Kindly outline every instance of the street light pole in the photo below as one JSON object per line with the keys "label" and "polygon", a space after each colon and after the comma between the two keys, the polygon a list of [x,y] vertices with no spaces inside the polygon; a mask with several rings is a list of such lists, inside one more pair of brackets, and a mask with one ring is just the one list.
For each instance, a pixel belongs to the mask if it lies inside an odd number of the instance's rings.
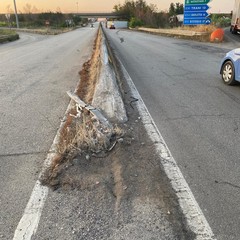
{"label": "street light pole", "polygon": [[18,29],[19,27],[18,15],[17,12],[16,1],[14,0],[14,2],[15,14],[17,27]]}

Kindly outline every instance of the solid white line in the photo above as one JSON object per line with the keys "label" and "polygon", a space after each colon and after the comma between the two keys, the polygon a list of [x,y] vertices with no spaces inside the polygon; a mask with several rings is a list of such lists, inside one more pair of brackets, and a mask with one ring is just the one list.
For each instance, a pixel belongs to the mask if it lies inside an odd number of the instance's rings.
{"label": "solid white line", "polygon": [[[38,180],[37,180],[34,187],[27,205],[25,209],[22,217],[15,231],[14,235],[13,240],[31,240],[32,236],[36,233],[40,219],[43,208],[48,195],[49,190],[48,187],[41,185],[40,181]],[[62,122],[55,137],[52,145],[46,159],[45,159],[42,170],[39,176],[40,180],[43,174],[44,176],[45,171],[51,166],[52,160],[57,154],[57,145],[59,144],[60,140],[60,131],[61,133],[63,126],[64,128],[64,122]],[[68,113],[72,107],[72,100],[69,104],[64,116],[67,116]]]}
{"label": "solid white line", "polygon": [[42,186],[40,182],[38,180],[35,185],[28,203],[26,207],[23,215],[18,225],[14,235],[13,240],[30,240],[33,234],[34,235],[35,234],[39,223],[40,218],[48,193],[48,187]]}
{"label": "solid white line", "polygon": [[137,99],[136,105],[145,127],[149,136],[155,145],[156,150],[160,157],[162,165],[178,198],[179,204],[184,215],[186,219],[187,224],[191,231],[196,234],[196,240],[211,240],[215,239],[214,235],[211,228],[208,223],[194,196],[175,160],[172,156],[170,151],[167,146],[163,138],[149,112],[130,76],[121,62],[119,58],[118,60],[122,69],[124,75],[131,90],[132,96]]}

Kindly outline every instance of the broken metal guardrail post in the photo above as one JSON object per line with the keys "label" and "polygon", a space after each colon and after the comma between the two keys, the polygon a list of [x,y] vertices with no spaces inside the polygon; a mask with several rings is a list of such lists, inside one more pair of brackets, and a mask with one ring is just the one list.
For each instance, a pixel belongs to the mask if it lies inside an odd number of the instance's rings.
{"label": "broken metal guardrail post", "polygon": [[87,110],[102,124],[106,127],[110,129],[113,129],[113,127],[109,122],[103,115],[99,110],[88,104],[87,104],[79,98],[79,96],[74,93],[70,91],[67,91],[68,96],[77,103],[82,110],[83,108]]}

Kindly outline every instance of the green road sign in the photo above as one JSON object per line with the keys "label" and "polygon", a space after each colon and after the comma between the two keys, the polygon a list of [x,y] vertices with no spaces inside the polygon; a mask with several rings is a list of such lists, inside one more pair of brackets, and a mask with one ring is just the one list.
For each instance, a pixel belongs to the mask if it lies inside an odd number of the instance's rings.
{"label": "green road sign", "polygon": [[212,0],[185,0],[185,5],[194,4],[207,4]]}

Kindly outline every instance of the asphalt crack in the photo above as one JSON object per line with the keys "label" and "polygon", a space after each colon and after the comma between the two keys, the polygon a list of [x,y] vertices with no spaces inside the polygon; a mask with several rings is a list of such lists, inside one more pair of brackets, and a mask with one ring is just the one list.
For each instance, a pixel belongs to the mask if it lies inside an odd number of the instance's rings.
{"label": "asphalt crack", "polygon": [[21,153],[17,153],[7,154],[1,154],[0,157],[4,157],[19,156],[34,155],[45,154],[49,152],[47,151],[45,152],[32,152],[24,153],[26,152]]}
{"label": "asphalt crack", "polygon": [[191,115],[183,117],[175,118],[167,118],[166,121],[171,121],[180,120],[192,118],[197,117],[222,117],[226,114],[216,114],[218,115],[210,114],[203,114],[201,115]]}
{"label": "asphalt crack", "polygon": [[215,180],[215,183],[219,184],[228,185],[234,188],[240,189],[240,186],[230,183],[231,182],[222,181],[218,182],[220,181]]}

